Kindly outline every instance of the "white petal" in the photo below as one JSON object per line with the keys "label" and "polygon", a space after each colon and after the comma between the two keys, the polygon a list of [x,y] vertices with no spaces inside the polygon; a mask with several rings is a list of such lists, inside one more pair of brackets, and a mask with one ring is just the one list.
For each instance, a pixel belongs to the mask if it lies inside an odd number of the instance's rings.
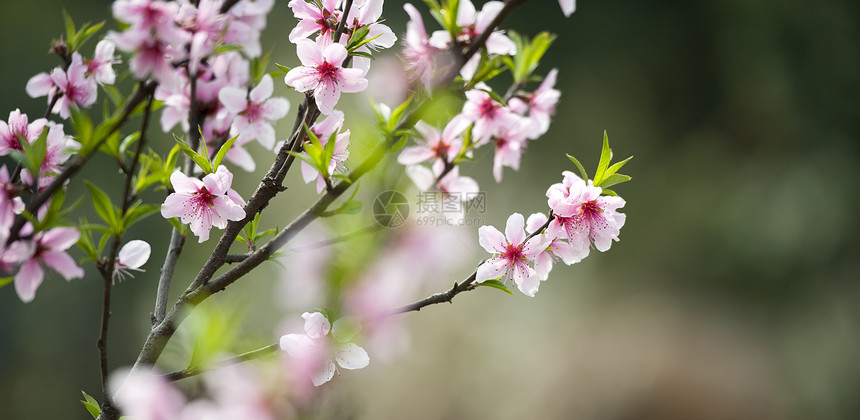
{"label": "white petal", "polygon": [[347,343],[337,347],[335,351],[335,359],[339,365],[343,368],[352,370],[366,367],[369,363],[369,357],[366,351],[361,347],[353,343]]}
{"label": "white petal", "polygon": [[118,254],[118,260],[125,266],[129,268],[136,269],[140,267],[147,262],[150,256],[151,248],[147,242],[140,240],[131,240],[121,248]]}

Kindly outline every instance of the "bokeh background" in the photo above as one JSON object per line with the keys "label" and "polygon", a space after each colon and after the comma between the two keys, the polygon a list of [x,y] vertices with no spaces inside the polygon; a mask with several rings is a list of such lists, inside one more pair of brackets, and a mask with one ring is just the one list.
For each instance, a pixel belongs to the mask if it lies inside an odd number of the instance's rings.
{"label": "bokeh background", "polygon": [[[855,419],[860,417],[860,247],[857,240],[860,118],[860,5],[848,0],[811,3],[796,0],[582,1],[573,17],[564,20],[554,0],[531,0],[504,25],[530,35],[546,29],[559,34],[539,72],[558,67],[562,96],[553,126],[545,137],[531,144],[518,174],[506,169],[503,185],[492,181],[490,152],[462,171],[478,180],[488,199],[484,223],[502,226],[509,213],[546,211],[544,191],[571,167],[563,153],[575,154],[592,169],[599,153],[603,130],[607,130],[617,157],[636,156],[625,169],[635,180],[616,189],[628,201],[621,243],[572,267],[557,266],[536,297],[510,296],[486,288],[460,296],[453,303],[404,316],[410,331],[410,351],[335,378],[319,417],[367,419],[392,418],[757,419]],[[69,283],[49,276],[32,304],[22,304],[10,286],[0,289],[0,417],[10,419],[89,418],[77,401],[81,389],[98,396],[97,341],[101,280],[92,274]],[[110,19],[104,2],[31,0],[0,3],[0,115],[18,108],[31,115],[42,115],[45,100],[27,98],[23,88],[29,77],[57,65],[47,48],[62,31],[62,7],[78,21]],[[116,287],[110,346],[112,368],[132,363],[147,330],[159,264],[165,250],[170,226],[153,218],[130,234],[154,244],[148,272]],[[272,340],[285,311],[278,298],[279,268],[273,266],[248,284],[231,289],[218,301],[245,314],[240,329],[243,351]],[[294,24],[285,0],[278,0],[264,35],[264,49],[274,44],[273,61],[292,66],[298,61],[286,37]],[[452,250],[469,249],[475,254],[451,276],[440,276],[419,287],[424,292],[440,291],[467,274],[482,255],[475,246],[477,226],[458,228],[466,240],[450,244]],[[296,171],[276,206],[286,221],[312,199],[312,188],[301,183]],[[175,296],[214,245],[214,240],[199,246],[189,239],[173,290]],[[108,159],[97,159],[84,175],[119,191],[119,178]],[[396,33],[403,34],[406,20],[399,1],[388,0],[385,17]],[[353,94],[354,113],[369,118],[364,97]],[[253,175],[236,176],[246,198],[254,186]],[[300,97],[281,86],[275,91],[297,105]],[[355,227],[371,219],[367,208],[356,217]],[[290,118],[278,128],[285,137]],[[85,195],[78,184],[72,194]]]}

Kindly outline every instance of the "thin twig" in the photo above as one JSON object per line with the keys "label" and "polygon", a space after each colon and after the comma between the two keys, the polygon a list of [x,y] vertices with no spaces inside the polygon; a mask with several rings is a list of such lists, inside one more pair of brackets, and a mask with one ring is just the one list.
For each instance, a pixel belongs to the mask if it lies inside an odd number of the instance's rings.
{"label": "thin twig", "polygon": [[199,367],[190,367],[180,371],[173,372],[163,375],[164,379],[171,381],[176,381],[201,374],[213,369],[229,366],[264,357],[275,353],[279,348],[279,344],[275,343],[261,348],[238,355],[218,362],[212,367],[207,368]]}
{"label": "thin twig", "polygon": [[[291,144],[285,142],[268,173],[263,179],[252,197],[245,206],[246,217],[241,221],[229,223],[215,249],[196,277],[159,324],[153,327],[146,339],[134,365],[133,371],[152,364],[158,359],[173,334],[192,308],[212,295],[221,291],[267,260],[309,224],[323,215],[327,208],[348,189],[353,183],[379,163],[391,145],[391,139],[377,146],[365,160],[342,181],[338,182],[267,244],[250,254],[239,263],[217,277],[213,278],[216,271],[224,265],[228,251],[241,229],[283,189],[282,182],[286,171],[281,171],[288,158],[287,151],[299,140],[297,133],[293,133]],[[484,43],[489,34],[515,6],[520,4],[525,0],[508,0],[500,13],[487,29],[487,34],[480,36],[473,46]],[[408,129],[418,121],[414,111],[392,132]],[[465,60],[457,65],[443,84],[451,83]],[[308,109],[304,116],[312,116],[316,114],[315,110]],[[309,127],[312,123],[313,117],[303,119]],[[314,102],[308,101],[309,108]],[[472,55],[467,52],[467,59]]]}
{"label": "thin twig", "polygon": [[[107,387],[108,367],[108,337],[111,308],[111,294],[113,283],[113,274],[116,268],[118,251],[122,235],[114,234],[106,265],[101,266],[101,271],[103,279],[103,296],[100,331],[99,338],[97,344],[99,356],[100,378],[103,400],[101,408],[107,418],[115,418],[117,414]],[[138,143],[132,158],[130,169],[126,174],[121,201],[121,208],[120,219],[124,218],[135,195],[132,184],[133,173],[138,161],[147,138],[146,133],[155,96],[150,92],[149,100],[144,112]]]}

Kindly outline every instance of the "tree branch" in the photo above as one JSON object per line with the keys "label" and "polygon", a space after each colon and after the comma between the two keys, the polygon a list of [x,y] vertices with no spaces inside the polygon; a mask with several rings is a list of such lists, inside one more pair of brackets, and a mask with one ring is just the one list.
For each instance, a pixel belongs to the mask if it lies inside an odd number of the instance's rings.
{"label": "tree branch", "polygon": [[[114,234],[112,243],[106,265],[101,265],[101,272],[103,279],[103,297],[100,332],[97,344],[99,354],[100,380],[103,397],[101,409],[105,414],[106,419],[118,418],[118,412],[113,406],[112,400],[107,388],[108,366],[108,337],[113,279],[113,274],[116,268],[117,257],[122,235]],[[139,140],[132,158],[129,171],[125,173],[125,179],[121,201],[121,210],[120,217],[124,218],[133,200],[134,193],[132,185],[132,178],[140,157],[142,150],[147,138],[146,133],[150,118],[154,98],[154,94],[150,92],[148,103],[144,112]]]}
{"label": "tree branch", "polygon": [[180,371],[173,372],[163,375],[164,379],[171,381],[176,381],[201,374],[214,369],[225,367],[264,357],[276,353],[280,344],[276,343],[217,362],[214,366],[209,368],[197,367],[190,367]]}

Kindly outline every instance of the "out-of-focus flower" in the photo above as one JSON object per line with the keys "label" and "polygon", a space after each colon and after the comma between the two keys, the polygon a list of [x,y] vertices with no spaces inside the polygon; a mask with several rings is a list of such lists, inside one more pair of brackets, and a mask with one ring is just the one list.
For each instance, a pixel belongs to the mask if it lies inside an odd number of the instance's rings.
{"label": "out-of-focus flower", "polygon": [[[59,173],[61,165],[67,161],[80,147],[80,144],[64,133],[63,125],[50,122],[48,124],[49,131],[46,140],[46,154],[44,159],[40,168],[39,176],[41,180],[51,180],[55,174]],[[30,183],[34,182],[32,174],[26,169],[22,171],[22,178],[25,182]]]}
{"label": "out-of-focus flower", "polygon": [[171,176],[171,183],[175,192],[167,197],[161,207],[161,213],[164,218],[179,217],[182,223],[189,224],[191,231],[197,236],[200,243],[209,239],[209,232],[213,226],[222,229],[226,227],[228,221],[235,221],[242,220],[245,216],[245,212],[242,206],[241,198],[230,188],[232,183],[232,175],[224,165],[218,167],[216,172],[205,176],[202,180],[191,178],[180,171],[174,172]]}
{"label": "out-of-focus flower", "polygon": [[475,89],[466,92],[467,100],[463,107],[462,114],[467,120],[475,124],[472,131],[473,139],[477,146],[485,144],[491,137],[505,133],[523,118],[515,114],[508,108],[491,97],[486,91],[491,89],[486,85],[480,82]]}
{"label": "out-of-focus flower", "polygon": [[[21,265],[14,279],[16,292],[21,300],[26,303],[34,299],[36,291],[44,279],[44,266],[50,267],[68,281],[74,278],[82,278],[85,272],[76,263],[66,250],[76,243],[80,236],[79,232],[76,228],[68,227],[59,227],[36,233],[31,240],[16,241],[9,249],[15,248],[15,253],[10,262],[20,263]],[[21,245],[14,245],[21,242]]]}
{"label": "out-of-focus flower", "polygon": [[130,271],[145,271],[139,268],[148,261],[151,251],[150,245],[146,242],[141,240],[132,240],[125,244],[119,251],[114,266],[113,280],[124,280],[126,276],[134,278]]}
{"label": "out-of-focus flower", "polygon": [[275,0],[242,0],[235,4],[228,12],[230,18],[230,22],[224,35],[223,44],[239,45],[243,48],[243,52],[250,57],[258,57],[263,52],[260,43],[260,36],[261,32],[266,26],[266,17],[274,6]]}
{"label": "out-of-focus flower", "polygon": [[30,143],[34,142],[41,134],[43,129],[47,122],[46,118],[40,118],[29,123],[27,114],[22,114],[19,109],[16,109],[9,114],[8,122],[0,120],[0,156],[6,156],[11,150],[23,151],[23,147],[20,143],[20,138],[24,138]]}
{"label": "out-of-focus flower", "polygon": [[511,277],[520,291],[529,296],[534,296],[538,289],[540,281],[534,269],[528,265],[545,249],[553,239],[541,234],[536,235],[527,240],[524,230],[524,217],[518,213],[514,213],[508,218],[504,235],[493,226],[482,226],[479,230],[479,243],[488,252],[499,255],[487,260],[477,268],[476,281],[480,283],[485,281],[502,277]]}
{"label": "out-of-focus flower", "polygon": [[435,57],[441,50],[430,45],[429,38],[426,32],[421,14],[412,4],[406,3],[404,9],[410,17],[404,42],[403,56],[406,62],[406,69],[411,73],[412,77],[419,80],[427,87],[431,86],[434,73],[434,65]]}
{"label": "out-of-focus flower", "polygon": [[512,98],[509,102],[509,107],[515,112],[521,115],[527,115],[529,120],[533,122],[533,130],[530,130],[528,138],[532,139],[536,139],[547,132],[561,94],[559,90],[554,89],[557,77],[557,69],[552,69],[535,92],[528,94],[523,98],[517,97]]}
{"label": "out-of-focus flower", "polygon": [[[484,4],[479,13],[470,0],[461,0],[458,8],[457,25],[462,28],[457,35],[457,40],[460,45],[468,46],[478,38],[489,26],[492,21],[505,5],[499,1],[490,1]],[[485,43],[487,53],[493,55],[513,55],[517,53],[516,44],[499,29],[490,34]],[[446,30],[439,30],[430,35],[429,44],[440,49],[447,49],[453,45],[453,40],[450,33]],[[466,79],[471,79],[474,75],[480,60],[480,55],[476,54],[462,67],[460,73]]]}
{"label": "out-of-focus flower", "polygon": [[574,0],[559,0],[559,3],[562,10],[565,16],[568,17],[573,13],[574,13],[576,5]]}
{"label": "out-of-focus flower", "polygon": [[[335,361],[339,367],[347,369],[360,369],[366,367],[369,363],[369,356],[363,348],[349,341],[353,338],[354,333],[346,332],[351,328],[339,328],[343,320],[336,321],[334,328],[321,312],[310,313],[306,312],[301,315],[305,319],[304,334],[287,334],[281,337],[280,342],[281,349],[287,352],[290,357],[298,361],[299,366],[305,366],[311,380],[315,386],[319,386],[332,379],[336,370]],[[339,336],[339,331],[344,331],[344,336]]]}
{"label": "out-of-focus flower", "polygon": [[272,124],[286,115],[289,109],[289,102],[284,98],[276,97],[272,99],[273,83],[271,76],[266,74],[257,86],[247,94],[245,90],[236,87],[228,86],[219,91],[218,97],[227,110],[236,116],[232,124],[230,133],[234,136],[238,135],[245,142],[256,139],[266,148],[271,150],[275,143],[275,131]]}
{"label": "out-of-focus flower", "polygon": [[26,91],[32,98],[47,96],[50,104],[54,99],[55,95],[61,94],[52,109],[53,113],[59,114],[64,120],[70,116],[70,107],[87,108],[95,102],[97,94],[97,85],[95,80],[86,76],[87,68],[79,53],[74,53],[67,71],[59,67],[52,70],[48,80],[45,73],[38,74],[28,81]]}
{"label": "out-of-focus flower", "polygon": [[527,145],[527,137],[532,128],[528,120],[522,119],[515,122],[513,126],[509,127],[492,137],[495,148],[493,171],[494,179],[498,182],[502,182],[502,173],[503,167],[508,166],[516,171],[518,170],[522,154]]}
{"label": "out-of-focus flower", "polygon": [[417,146],[406,147],[397,158],[398,163],[405,165],[415,165],[433,159],[439,159],[447,163],[452,163],[459,153],[463,144],[461,135],[471,123],[459,114],[449,122],[441,133],[438,129],[429,125],[422,121],[415,124],[415,128],[424,139],[424,143]]}
{"label": "out-of-focus flower", "polygon": [[[348,149],[350,134],[349,130],[340,132],[344,121],[344,115],[342,111],[334,110],[328,117],[312,126],[311,130],[319,140],[322,146],[325,146],[330,139],[332,135],[335,135],[335,143],[333,153],[327,169],[330,176],[336,174],[341,174],[345,173],[347,169],[345,163],[350,154]],[[302,160],[301,168],[302,176],[305,182],[309,183],[316,180],[316,189],[319,194],[326,186],[324,177],[311,165]]]}
{"label": "out-of-focus flower", "polygon": [[186,404],[186,398],[162,376],[157,372],[143,368],[130,373],[127,369],[120,370],[113,373],[110,378],[109,384],[116,403],[122,410],[124,415],[141,420],[172,420],[179,419]]}
{"label": "out-of-focus flower", "polygon": [[116,61],[116,58],[114,57],[115,45],[112,41],[105,39],[97,43],[94,58],[86,62],[87,68],[87,75],[94,77],[97,83],[111,85],[115,82],[115,73],[112,66]]}
{"label": "out-of-focus flower", "polygon": [[368,82],[365,78],[362,70],[355,68],[344,68],[342,65],[347,56],[347,50],[343,45],[331,42],[330,38],[321,35],[316,43],[305,39],[297,41],[297,53],[301,61],[302,66],[291,69],[285,77],[285,83],[300,92],[313,91],[316,102],[321,112],[327,115],[331,113],[339,100],[341,92],[352,93],[360,92],[367,88]]}

